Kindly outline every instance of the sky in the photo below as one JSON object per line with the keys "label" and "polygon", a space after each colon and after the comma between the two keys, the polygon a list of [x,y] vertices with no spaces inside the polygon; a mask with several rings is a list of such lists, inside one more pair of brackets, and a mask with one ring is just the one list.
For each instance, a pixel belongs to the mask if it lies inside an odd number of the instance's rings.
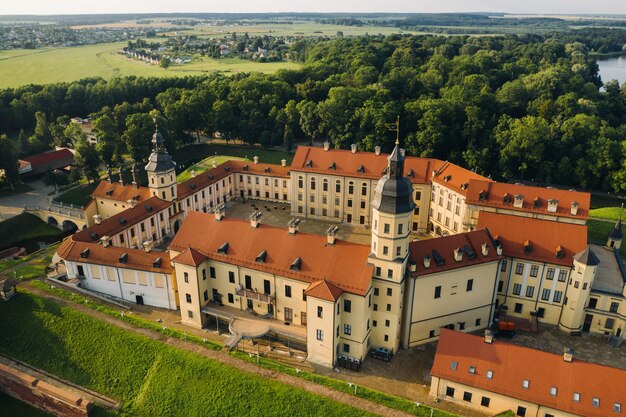
{"label": "sky", "polygon": [[502,12],[524,14],[626,14],[626,0],[383,0],[200,0],[44,0],[0,0],[0,15],[13,14],[87,14],[110,13],[163,13],[186,12],[324,12],[413,12],[417,13],[440,12]]}

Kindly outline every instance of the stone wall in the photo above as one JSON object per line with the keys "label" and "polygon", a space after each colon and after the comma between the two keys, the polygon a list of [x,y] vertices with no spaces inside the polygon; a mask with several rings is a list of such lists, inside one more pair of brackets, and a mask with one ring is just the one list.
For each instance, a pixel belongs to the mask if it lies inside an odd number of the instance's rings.
{"label": "stone wall", "polygon": [[92,406],[91,403],[75,393],[40,380],[30,375],[0,363],[0,390],[11,396],[42,410],[57,416],[68,417],[83,417],[88,416]]}

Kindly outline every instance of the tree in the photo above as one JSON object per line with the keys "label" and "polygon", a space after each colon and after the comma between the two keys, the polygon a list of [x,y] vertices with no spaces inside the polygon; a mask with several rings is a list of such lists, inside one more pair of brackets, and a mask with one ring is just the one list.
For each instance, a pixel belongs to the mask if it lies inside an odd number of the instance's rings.
{"label": "tree", "polygon": [[10,185],[12,190],[14,189],[14,185],[19,181],[19,165],[16,152],[12,142],[8,138],[6,135],[0,135],[0,170],[3,170],[5,181]]}
{"label": "tree", "polygon": [[73,144],[75,148],[80,140],[87,141],[87,135],[83,130],[80,124],[76,123],[69,123],[65,129],[64,134],[66,142]]}
{"label": "tree", "polygon": [[49,147],[53,142],[53,137],[46,116],[44,112],[39,111],[35,113],[36,124],[33,137],[35,137],[33,141],[40,147],[45,148]]}
{"label": "tree", "polygon": [[19,154],[23,156],[28,155],[29,151],[29,147],[30,145],[28,141],[28,137],[26,135],[24,131],[24,129],[20,129],[19,135],[18,136]]}
{"label": "tree", "polygon": [[97,150],[101,160],[106,165],[111,165],[115,150],[119,143],[120,139],[117,130],[117,126],[111,117],[107,115],[103,115],[95,120],[92,125],[93,132],[97,138],[96,150]]}
{"label": "tree", "polygon": [[170,67],[171,63],[171,59],[168,57],[164,57],[166,56],[162,57],[159,64],[161,68],[167,69]]}
{"label": "tree", "polygon": [[99,177],[98,167],[100,163],[100,159],[98,153],[94,147],[88,142],[86,138],[81,137],[75,147],[75,165],[80,169],[90,182],[96,181]]}
{"label": "tree", "polygon": [[145,113],[137,113],[129,116],[126,120],[126,130],[122,136],[123,139],[130,153],[133,160],[138,162],[144,160],[149,156],[152,136],[155,130],[155,126],[153,121],[149,114]]}

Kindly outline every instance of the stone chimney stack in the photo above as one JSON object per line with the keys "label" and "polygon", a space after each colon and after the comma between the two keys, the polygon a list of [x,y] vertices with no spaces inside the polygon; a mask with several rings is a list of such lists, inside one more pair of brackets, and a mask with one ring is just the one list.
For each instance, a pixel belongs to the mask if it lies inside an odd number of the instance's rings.
{"label": "stone chimney stack", "polygon": [[220,221],[224,218],[225,214],[225,205],[223,204],[217,205],[214,211],[215,219],[216,221]]}
{"label": "stone chimney stack", "polygon": [[299,225],[302,221],[302,220],[297,218],[293,218],[288,222],[288,226],[289,234],[293,234],[292,235],[297,233]]}
{"label": "stone chimney stack", "polygon": [[574,351],[571,349],[566,347],[565,349],[564,347],[564,352],[563,357],[564,361],[568,362],[572,362],[573,360]]}
{"label": "stone chimney stack", "polygon": [[100,241],[103,247],[108,247],[109,245],[109,236],[102,236],[100,239]]}
{"label": "stone chimney stack", "polygon": [[351,144],[351,151],[354,155],[357,151],[357,144]]}
{"label": "stone chimney stack", "polygon": [[97,225],[101,224],[102,220],[102,216],[98,214],[97,214],[93,216],[94,221]]}
{"label": "stone chimney stack", "polygon": [[409,271],[412,272],[416,272],[417,266],[416,262],[412,260],[409,263]]}
{"label": "stone chimney stack", "polygon": [[431,257],[427,255],[423,257],[423,264],[426,269],[430,268],[431,261]]}
{"label": "stone chimney stack", "polygon": [[331,225],[326,231],[327,241],[327,245],[334,245],[336,240],[336,235],[339,229],[339,226],[335,225],[336,226]]}
{"label": "stone chimney stack", "polygon": [[503,251],[502,247],[503,246],[499,245],[496,247],[496,251],[499,256],[502,255]]}
{"label": "stone chimney stack", "polygon": [[379,146],[375,146],[375,155],[378,155],[376,156],[380,155],[381,151],[381,147]]}
{"label": "stone chimney stack", "polygon": [[286,161],[287,163],[286,159],[282,159],[281,162],[281,166],[285,167],[286,165]]}
{"label": "stone chimney stack", "polygon": [[132,198],[128,200],[127,201],[128,205],[129,203],[130,208],[134,208],[136,204],[136,200]]}
{"label": "stone chimney stack", "polygon": [[212,161],[212,168],[216,168],[217,167],[217,163],[214,159],[214,161]]}
{"label": "stone chimney stack", "polygon": [[454,249],[453,254],[454,252],[454,258],[456,262],[458,262],[462,261],[464,252],[462,248],[458,247],[459,248]]}
{"label": "stone chimney stack", "polygon": [[251,227],[256,228],[258,227],[260,223],[260,219],[262,215],[263,214],[259,211],[255,211],[249,216],[250,220]]}
{"label": "stone chimney stack", "polygon": [[485,255],[485,257],[489,255],[489,251],[490,247],[488,243],[483,243],[481,247],[481,250],[484,257]]}
{"label": "stone chimney stack", "polygon": [[259,157],[258,156],[254,156],[253,158],[254,164],[258,164],[259,160]]}
{"label": "stone chimney stack", "polygon": [[484,338],[484,342],[488,344],[492,344],[494,340],[493,338],[494,336],[492,331],[488,329],[485,330]]}
{"label": "stone chimney stack", "polygon": [[574,201],[571,203],[571,207],[570,211],[571,215],[577,215],[579,204],[578,202]]}
{"label": "stone chimney stack", "polygon": [[330,147],[330,143],[329,141],[325,141],[324,143],[323,141],[323,147],[324,151],[328,151]]}

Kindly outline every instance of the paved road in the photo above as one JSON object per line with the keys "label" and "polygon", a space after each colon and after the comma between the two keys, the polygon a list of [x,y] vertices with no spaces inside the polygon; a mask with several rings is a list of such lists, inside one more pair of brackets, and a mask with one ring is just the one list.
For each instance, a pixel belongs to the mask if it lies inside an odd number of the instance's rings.
{"label": "paved road", "polygon": [[27,183],[33,190],[28,192],[4,197],[0,197],[0,220],[15,216],[19,214],[23,211],[24,205],[33,206],[47,204],[48,193],[52,191],[53,187],[47,187],[41,179]]}

